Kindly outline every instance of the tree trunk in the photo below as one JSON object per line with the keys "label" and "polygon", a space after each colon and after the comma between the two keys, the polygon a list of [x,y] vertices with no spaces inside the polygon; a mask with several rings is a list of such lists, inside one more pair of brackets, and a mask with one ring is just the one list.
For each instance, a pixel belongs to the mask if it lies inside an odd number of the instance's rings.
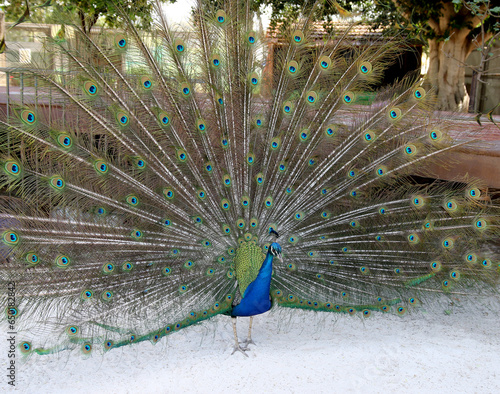
{"label": "tree trunk", "polygon": [[[465,61],[475,47],[483,45],[491,37],[491,33],[484,34],[477,37],[471,36],[471,29],[484,22],[477,13],[472,13],[470,9],[465,6],[455,9],[455,1],[436,1],[436,6],[439,13],[427,21],[435,34],[435,38],[429,40],[429,61],[428,80],[437,91],[437,109],[443,110],[468,111],[469,97],[465,85],[465,71],[467,67]],[[458,28],[457,21],[461,22]],[[397,0],[392,0],[398,4]]]}
{"label": "tree trunk", "polygon": [[428,77],[431,83],[437,91],[437,107],[441,110],[452,110],[467,111],[469,102],[469,97],[465,85],[465,61],[472,51],[473,47],[468,36],[470,30],[466,29],[456,29],[447,41],[434,39],[429,41],[429,64]]}

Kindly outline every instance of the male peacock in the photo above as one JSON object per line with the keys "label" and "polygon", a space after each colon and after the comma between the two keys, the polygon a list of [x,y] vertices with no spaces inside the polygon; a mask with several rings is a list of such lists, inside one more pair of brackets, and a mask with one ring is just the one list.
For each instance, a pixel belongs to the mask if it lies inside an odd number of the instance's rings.
{"label": "male peacock", "polygon": [[[48,354],[70,349],[88,354],[150,339],[154,344],[173,332],[222,313],[232,316],[252,316],[269,310],[272,305],[366,316],[373,312],[402,314],[445,295],[460,297],[494,294],[498,276],[498,259],[490,242],[498,236],[499,207],[483,198],[481,181],[416,184],[412,178],[422,166],[439,163],[439,155],[461,145],[447,136],[447,123],[431,120],[432,94],[422,88],[419,81],[407,79],[378,93],[370,105],[359,105],[360,98],[381,80],[383,72],[400,51],[401,41],[385,38],[357,47],[333,33],[319,43],[311,39],[313,12],[322,2],[312,3],[295,22],[282,25],[280,50],[273,52],[273,61],[265,64],[266,36],[255,28],[249,1],[227,0],[215,7],[201,0],[193,14],[193,31],[186,35],[171,28],[161,13],[154,33],[142,34],[130,22],[124,32],[87,35],[75,25],[47,44],[52,57],[65,69],[59,74],[42,65],[32,72],[39,94],[33,103],[16,103],[0,121],[2,202],[0,215],[2,251],[10,255],[0,266],[2,307],[6,312],[1,326],[12,325],[19,334],[22,354]],[[235,350],[243,350],[235,336]]]}

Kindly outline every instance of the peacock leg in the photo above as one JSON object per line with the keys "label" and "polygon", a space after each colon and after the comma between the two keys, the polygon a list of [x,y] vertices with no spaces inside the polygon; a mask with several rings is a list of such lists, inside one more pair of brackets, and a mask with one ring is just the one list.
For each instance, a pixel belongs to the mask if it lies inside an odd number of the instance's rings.
{"label": "peacock leg", "polygon": [[232,319],[233,329],[235,340],[235,345],[232,354],[233,354],[237,351],[239,351],[247,357],[249,356],[245,353],[245,349],[243,349],[240,345],[238,341],[236,326],[236,317],[231,317]]}
{"label": "peacock leg", "polygon": [[256,345],[254,341],[252,340],[251,336],[251,332],[253,320],[253,316],[250,317],[248,333],[247,339],[243,342],[244,349],[247,350],[248,350],[248,345],[252,344],[255,345]]}

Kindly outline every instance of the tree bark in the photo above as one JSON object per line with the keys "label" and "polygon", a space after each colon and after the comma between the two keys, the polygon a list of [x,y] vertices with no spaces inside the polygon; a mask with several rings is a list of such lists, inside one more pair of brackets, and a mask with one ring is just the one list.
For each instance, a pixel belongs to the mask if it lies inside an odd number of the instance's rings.
{"label": "tree bark", "polygon": [[[434,88],[437,94],[436,108],[441,110],[468,111],[469,99],[465,84],[466,59],[475,48],[482,45],[491,35],[490,33],[477,37],[472,37],[471,30],[482,22],[480,18],[464,6],[457,12],[454,7],[454,3],[450,1],[435,2],[440,11],[438,17],[428,19],[428,24],[435,33],[435,38],[428,40],[429,50],[429,67],[427,77],[428,81]],[[461,21],[460,27],[455,27],[457,19]],[[393,0],[397,5],[399,0]]]}
{"label": "tree bark", "polygon": [[455,30],[447,42],[437,39],[429,40],[429,64],[428,77],[431,83],[437,90],[437,105],[440,110],[453,110],[468,111],[469,98],[465,84],[465,61],[472,51],[473,47],[468,36],[469,32],[466,28],[459,30]]}

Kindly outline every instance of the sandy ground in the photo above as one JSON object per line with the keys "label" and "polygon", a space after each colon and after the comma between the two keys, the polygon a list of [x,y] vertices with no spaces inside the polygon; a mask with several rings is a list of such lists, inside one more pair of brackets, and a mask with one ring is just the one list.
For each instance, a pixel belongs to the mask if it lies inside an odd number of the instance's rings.
{"label": "sandy ground", "polygon": [[[366,319],[341,315],[290,310],[275,310],[255,318],[253,336],[257,346],[252,346],[247,358],[238,353],[231,355],[233,343],[231,322],[228,317],[222,316],[174,334],[154,346],[149,343],[140,343],[126,348],[114,349],[103,356],[97,354],[89,358],[71,357],[65,355],[33,357],[24,363],[17,362],[16,392],[29,393],[212,393],[301,393],[305,392],[326,393],[348,392],[379,393],[403,392],[416,393],[500,393],[500,324],[499,309],[495,306],[469,307],[452,307],[449,313],[413,313],[403,317],[378,314]],[[3,372],[0,384],[0,392],[14,391],[7,384],[7,378]],[[246,335],[248,319],[239,319],[239,331],[242,338]],[[4,366],[7,360],[5,349],[2,359]]]}

